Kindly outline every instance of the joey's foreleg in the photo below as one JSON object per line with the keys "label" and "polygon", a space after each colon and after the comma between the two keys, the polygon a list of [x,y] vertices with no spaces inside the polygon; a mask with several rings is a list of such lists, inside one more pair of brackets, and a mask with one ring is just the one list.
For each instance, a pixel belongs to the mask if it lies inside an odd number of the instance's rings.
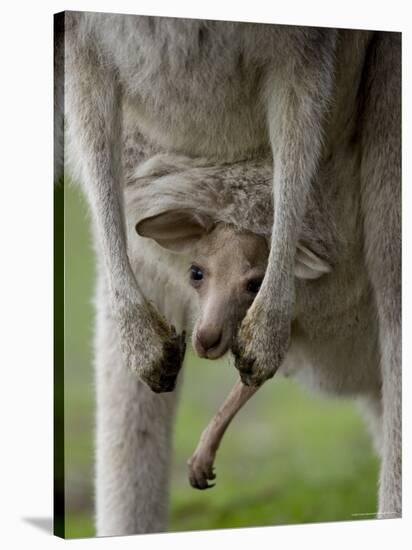
{"label": "joey's foreleg", "polygon": [[274,375],[282,362],[289,345],[292,311],[294,300],[294,261],[297,243],[313,179],[321,153],[321,135],[332,85],[331,51],[334,47],[333,34],[328,48],[325,44],[323,63],[312,61],[301,67],[299,80],[288,84],[284,90],[278,90],[269,101],[268,116],[274,161],[273,199],[274,205],[274,220],[270,252],[267,269],[261,289],[242,323],[234,349],[236,364],[243,382],[249,385],[258,385]]}
{"label": "joey's foreleg", "polygon": [[93,46],[86,45],[73,29],[67,32],[66,49],[66,100],[70,141],[73,147],[72,154],[80,164],[81,176],[91,209],[98,243],[104,263],[112,308],[120,337],[120,344],[126,365],[135,372],[156,392],[173,391],[184,351],[182,339],[175,334],[163,318],[146,302],[133,274],[128,258],[123,216],[121,155],[120,148],[122,143],[121,120],[121,92],[116,75],[101,58]]}
{"label": "joey's foreleg", "polygon": [[203,432],[199,441],[197,448],[188,462],[189,472],[189,479],[193,488],[204,489],[214,487],[207,481],[215,479],[214,469],[213,465],[218,448],[225,432],[230,423],[236,414],[258,389],[256,386],[246,386],[239,380],[232,389],[225,401]]}

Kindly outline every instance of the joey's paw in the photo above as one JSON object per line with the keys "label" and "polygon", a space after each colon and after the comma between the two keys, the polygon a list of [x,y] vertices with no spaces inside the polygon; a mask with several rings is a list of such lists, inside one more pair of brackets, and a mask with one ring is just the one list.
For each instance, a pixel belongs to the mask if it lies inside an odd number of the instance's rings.
{"label": "joey's paw", "polygon": [[178,374],[182,365],[186,349],[185,332],[177,334],[174,326],[170,327],[164,318],[160,316],[151,304],[147,303],[141,306],[136,307],[133,311],[121,312],[118,316],[120,331],[120,341],[126,364],[132,371],[137,373],[142,380],[156,393],[174,391]]}
{"label": "joey's paw", "polygon": [[238,336],[232,347],[232,351],[235,358],[235,366],[239,371],[242,382],[246,385],[259,386],[276,373],[284,358],[290,343],[290,316],[279,312],[270,310],[257,301],[250,308],[239,330]]}
{"label": "joey's paw", "polygon": [[214,457],[210,453],[200,452],[195,452],[187,463],[188,467],[189,481],[192,487],[202,490],[214,487],[216,484],[210,484],[208,480],[213,480],[217,477],[214,472]]}

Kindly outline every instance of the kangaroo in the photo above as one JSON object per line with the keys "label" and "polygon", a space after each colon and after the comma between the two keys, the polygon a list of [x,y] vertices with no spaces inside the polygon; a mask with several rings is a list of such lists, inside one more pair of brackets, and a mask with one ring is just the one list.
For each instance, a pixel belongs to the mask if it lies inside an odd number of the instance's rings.
{"label": "kangaroo", "polygon": [[[259,386],[283,365],[290,345],[298,285],[294,273],[296,251],[310,205],[329,190],[328,182],[338,182],[343,192],[355,182],[359,188],[362,255],[378,318],[383,421],[382,456],[379,508],[381,516],[401,514],[401,480],[400,211],[400,34],[120,15],[69,12],[64,14],[64,41],[56,39],[56,44],[64,44],[65,90],[68,148],[72,169],[84,186],[93,216],[96,239],[105,273],[105,282],[124,359],[123,363],[155,392],[172,392],[183,356],[182,340],[142,293],[141,264],[132,268],[126,236],[127,217],[123,204],[128,135],[140,132],[151,146],[173,154],[204,160],[211,165],[233,164],[270,155],[273,161],[272,180],[273,209],[271,237],[267,267],[260,289],[240,325],[234,351],[240,376],[245,385]],[[56,112],[63,103],[59,98],[62,86],[56,86]],[[322,183],[321,192],[314,195],[317,181]],[[350,212],[350,200],[343,201]]]}

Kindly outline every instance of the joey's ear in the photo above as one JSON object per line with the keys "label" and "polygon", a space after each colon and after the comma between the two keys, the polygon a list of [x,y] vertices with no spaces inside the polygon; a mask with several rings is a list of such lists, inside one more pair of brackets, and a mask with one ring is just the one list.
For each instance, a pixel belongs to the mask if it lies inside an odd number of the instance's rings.
{"label": "joey's ear", "polygon": [[182,253],[188,251],[197,243],[199,239],[210,231],[213,227],[214,223],[208,215],[187,209],[172,209],[150,217],[141,220],[136,224],[135,229],[140,236],[151,238],[164,248],[173,251]]}
{"label": "joey's ear", "polygon": [[322,259],[306,247],[299,243],[297,246],[295,261],[295,276],[300,279],[316,279],[331,271],[331,266],[326,261]]}

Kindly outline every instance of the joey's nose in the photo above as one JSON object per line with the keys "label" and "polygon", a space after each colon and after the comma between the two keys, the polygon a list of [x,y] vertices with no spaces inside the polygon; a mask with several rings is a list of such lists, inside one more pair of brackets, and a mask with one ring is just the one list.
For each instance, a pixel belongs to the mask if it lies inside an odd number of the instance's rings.
{"label": "joey's nose", "polygon": [[221,342],[222,338],[222,332],[219,330],[207,328],[200,328],[197,332],[197,341],[205,355],[210,351],[218,347]]}

